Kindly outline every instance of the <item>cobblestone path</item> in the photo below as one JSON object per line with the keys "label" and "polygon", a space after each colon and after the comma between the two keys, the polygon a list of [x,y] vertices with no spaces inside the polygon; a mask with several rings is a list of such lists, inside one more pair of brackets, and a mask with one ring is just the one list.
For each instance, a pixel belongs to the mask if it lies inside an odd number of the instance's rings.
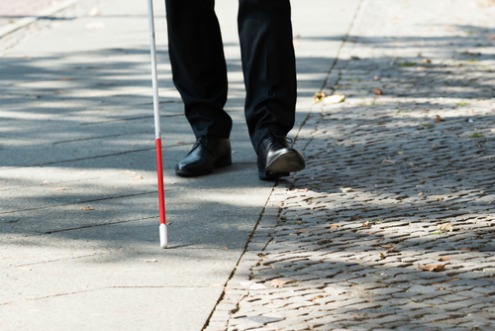
{"label": "cobblestone path", "polygon": [[[258,228],[206,330],[495,330],[495,324],[495,62],[495,37],[493,8],[489,2],[423,1],[363,1],[354,26],[328,79],[326,93],[345,96],[345,102],[335,104],[330,98],[316,104],[296,143],[307,157],[307,169],[296,175],[293,182],[284,182],[275,188]],[[421,10],[425,15],[406,15]]]}

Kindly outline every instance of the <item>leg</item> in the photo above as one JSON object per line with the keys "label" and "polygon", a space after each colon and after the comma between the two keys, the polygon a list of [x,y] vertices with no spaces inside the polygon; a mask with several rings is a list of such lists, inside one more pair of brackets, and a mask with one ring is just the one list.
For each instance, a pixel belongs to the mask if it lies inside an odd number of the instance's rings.
{"label": "leg", "polygon": [[246,95],[245,114],[252,143],[258,155],[258,170],[260,179],[270,180],[289,175],[290,172],[303,169],[305,165],[303,157],[294,149],[289,147],[285,138],[287,134],[293,127],[295,120],[295,111],[297,92],[295,62],[295,55],[293,45],[290,0],[239,0],[239,8],[238,23],[244,76],[247,94]]}
{"label": "leg", "polygon": [[201,136],[209,136],[228,139],[232,125],[232,120],[223,108],[227,97],[227,76],[223,45],[219,24],[214,9],[214,0],[166,0],[167,20],[169,44],[169,51],[174,83],[182,97],[185,107],[185,114],[197,138]]}
{"label": "leg", "polygon": [[185,177],[199,176],[209,174],[219,167],[231,165],[231,151],[229,137],[232,126],[232,121],[229,115],[223,110],[227,97],[227,73],[222,40],[219,24],[214,9],[214,0],[165,0],[166,4],[169,44],[169,54],[172,67],[173,81],[181,96],[185,106],[185,114],[193,130],[197,140],[191,150],[176,166],[176,174]]}
{"label": "leg", "polygon": [[274,133],[284,137],[293,128],[295,117],[296,93],[296,77],[291,20],[291,10],[289,0],[239,0],[239,7],[238,24],[245,83],[247,92],[245,108],[247,124],[253,145],[257,151],[262,140],[269,135]]}

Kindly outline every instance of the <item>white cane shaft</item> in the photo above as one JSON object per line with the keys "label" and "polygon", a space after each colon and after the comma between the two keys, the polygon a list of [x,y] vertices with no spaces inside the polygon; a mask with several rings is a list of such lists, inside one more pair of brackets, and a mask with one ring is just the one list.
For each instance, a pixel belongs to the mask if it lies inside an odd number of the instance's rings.
{"label": "white cane shaft", "polygon": [[150,46],[151,60],[152,82],[153,94],[154,116],[155,138],[161,138],[160,125],[159,102],[158,82],[157,73],[156,47],[155,34],[154,14],[153,7],[153,0],[148,0],[149,29],[150,35]]}

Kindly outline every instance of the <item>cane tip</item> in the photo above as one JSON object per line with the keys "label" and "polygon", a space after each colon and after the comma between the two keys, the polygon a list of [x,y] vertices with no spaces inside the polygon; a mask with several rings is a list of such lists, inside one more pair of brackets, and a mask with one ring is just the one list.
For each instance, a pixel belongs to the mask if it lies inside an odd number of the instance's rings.
{"label": "cane tip", "polygon": [[166,224],[160,224],[159,232],[160,234],[160,247],[164,249],[168,247],[168,237],[167,228]]}

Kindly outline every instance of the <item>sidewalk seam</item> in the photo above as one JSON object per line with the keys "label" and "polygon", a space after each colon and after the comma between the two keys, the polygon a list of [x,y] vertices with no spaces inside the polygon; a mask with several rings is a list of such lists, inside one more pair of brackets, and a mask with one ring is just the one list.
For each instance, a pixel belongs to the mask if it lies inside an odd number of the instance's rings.
{"label": "sidewalk seam", "polygon": [[8,24],[0,28],[0,38],[10,34],[19,30],[41,19],[41,18],[53,15],[78,3],[81,0],[65,0],[64,2],[50,6],[49,8],[44,9],[40,11],[34,15],[26,17],[16,21],[16,23]]}
{"label": "sidewalk seam", "polygon": [[[253,239],[256,235],[257,231],[271,206],[269,206],[272,196],[275,191],[277,184],[274,184],[270,193],[252,231],[251,232],[245,245],[243,251],[231,273],[224,285],[224,289],[222,293],[203,326],[201,330],[208,330],[215,327],[212,323],[216,314],[218,314],[219,310],[223,312],[228,311],[229,314],[233,312],[238,306],[242,298],[248,296],[248,291],[245,291],[241,298],[237,299],[232,303],[224,303],[229,285],[232,286],[232,281],[238,277],[239,277],[238,272],[246,261],[251,261],[249,258],[245,259],[246,255],[255,251],[261,251],[258,246],[257,249],[252,249],[253,243]],[[228,324],[229,319],[222,319],[217,324],[223,323]],[[270,241],[270,237],[262,246],[266,247]],[[226,306],[221,309],[218,308],[223,305]],[[251,262],[247,264],[251,267]]]}
{"label": "sidewalk seam", "polygon": [[[350,34],[354,27],[359,15],[361,11],[365,0],[360,0],[358,4],[355,12],[344,37],[341,44],[338,49],[336,57],[329,69],[327,74],[327,78],[325,79],[321,88],[322,91],[330,86],[331,86],[330,81],[335,68],[339,62],[342,51],[347,44],[349,40]],[[337,77],[335,83],[337,83],[339,77]],[[331,84],[334,85],[336,84]]]}

